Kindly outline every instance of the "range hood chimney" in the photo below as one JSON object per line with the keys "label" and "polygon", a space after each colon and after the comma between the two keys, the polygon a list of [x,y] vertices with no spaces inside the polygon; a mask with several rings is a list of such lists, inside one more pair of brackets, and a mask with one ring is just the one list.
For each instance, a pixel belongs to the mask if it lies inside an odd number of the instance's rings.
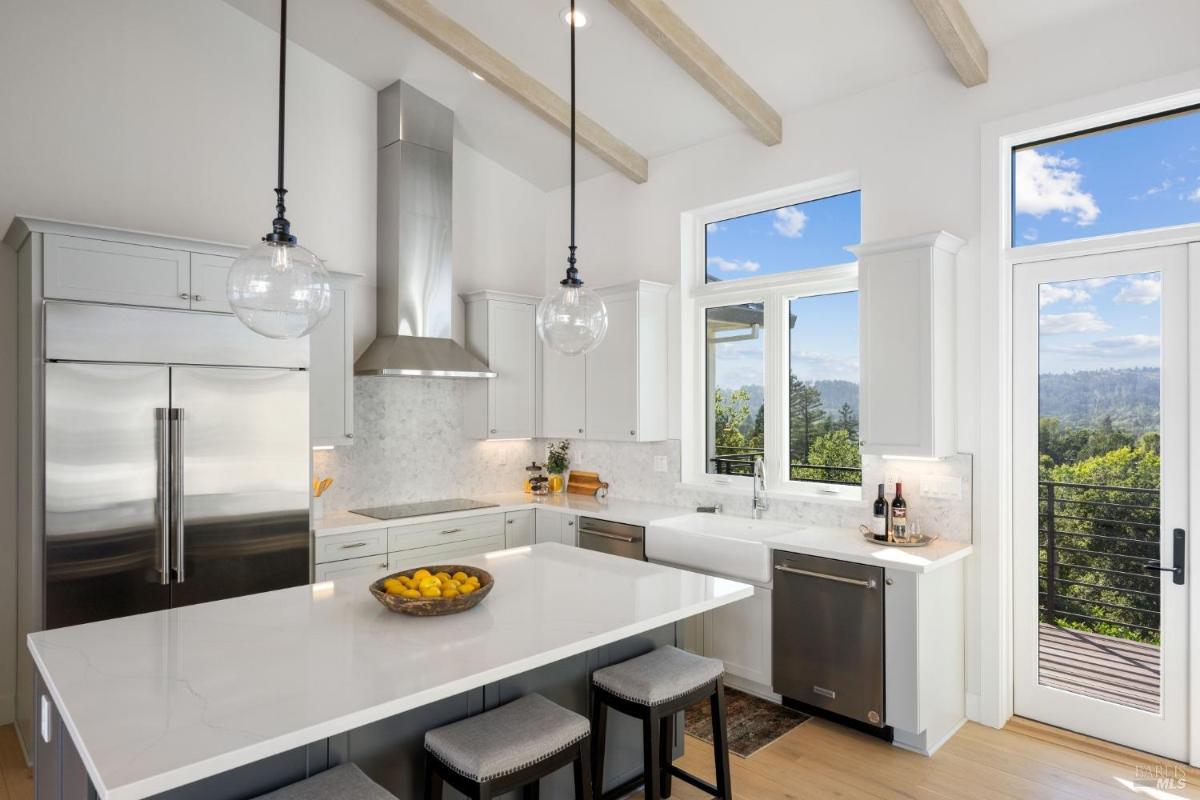
{"label": "range hood chimney", "polygon": [[453,300],[452,277],[452,168],[453,112],[403,82],[397,81],[378,93],[377,337],[354,365],[355,375],[467,378],[492,378],[497,374],[450,338]]}

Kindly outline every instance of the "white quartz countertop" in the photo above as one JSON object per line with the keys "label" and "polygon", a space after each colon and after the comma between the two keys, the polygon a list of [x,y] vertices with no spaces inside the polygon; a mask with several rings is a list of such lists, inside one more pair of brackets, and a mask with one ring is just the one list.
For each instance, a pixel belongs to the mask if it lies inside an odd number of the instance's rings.
{"label": "white quartz countertop", "polygon": [[31,634],[27,644],[101,800],[133,800],[146,797],[732,603],[752,595],[749,585],[639,561],[548,543],[462,558],[491,572],[496,586],[478,607],[458,615],[422,618],[390,613],[369,594],[365,577],[295,588]]}
{"label": "white quartz countertop", "polygon": [[589,495],[563,493],[538,496],[519,492],[474,496],[471,499],[496,504],[492,507],[440,514],[416,516],[392,520],[380,520],[346,511],[335,511],[312,523],[314,536],[319,537],[381,528],[423,523],[436,520],[455,519],[513,511],[539,508],[574,515],[585,515],[607,520],[643,526],[660,519],[681,515],[685,510],[678,507],[616,498],[597,499]]}
{"label": "white quartz countertop", "polygon": [[972,553],[972,544],[940,539],[928,545],[914,548],[880,545],[865,539],[858,529],[826,527],[799,527],[792,531],[765,539],[765,544],[772,549],[837,559],[887,568],[923,573],[932,571],[965,558]]}

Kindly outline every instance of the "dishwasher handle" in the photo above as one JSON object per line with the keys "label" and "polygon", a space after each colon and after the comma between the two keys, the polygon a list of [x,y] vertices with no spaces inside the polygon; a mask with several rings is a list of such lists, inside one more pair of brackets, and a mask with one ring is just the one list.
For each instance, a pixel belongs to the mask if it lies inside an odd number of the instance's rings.
{"label": "dishwasher handle", "polygon": [[877,582],[873,579],[868,579],[864,580],[845,577],[791,567],[783,564],[776,564],[774,568],[778,571],[787,573],[837,582],[858,586],[868,590],[873,590],[877,588]]}
{"label": "dishwasher handle", "polygon": [[584,527],[580,527],[580,534],[594,535],[599,537],[631,544],[641,541],[636,537],[628,537]]}

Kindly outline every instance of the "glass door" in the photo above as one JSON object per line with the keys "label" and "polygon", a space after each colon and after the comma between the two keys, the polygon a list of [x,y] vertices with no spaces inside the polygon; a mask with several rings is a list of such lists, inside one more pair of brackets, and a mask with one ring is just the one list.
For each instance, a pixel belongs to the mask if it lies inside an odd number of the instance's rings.
{"label": "glass door", "polygon": [[1014,340],[1014,711],[1020,715],[1171,758],[1187,760],[1188,640],[1185,548],[1188,507],[1188,248],[1182,244],[1016,265],[1013,278]]}

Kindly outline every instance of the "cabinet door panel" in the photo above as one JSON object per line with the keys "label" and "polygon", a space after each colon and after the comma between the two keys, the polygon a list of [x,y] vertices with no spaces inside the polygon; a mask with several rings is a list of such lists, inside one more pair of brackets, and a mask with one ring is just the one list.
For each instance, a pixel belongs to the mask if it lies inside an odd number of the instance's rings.
{"label": "cabinet door panel", "polygon": [[372,556],[362,557],[315,565],[314,576],[315,581],[341,580],[361,578],[364,586],[386,573],[388,569],[388,557],[385,553]]}
{"label": "cabinet door panel", "polygon": [[535,509],[535,543],[552,542],[561,542],[565,516],[557,512]]}
{"label": "cabinet door panel", "polygon": [[190,308],[190,253],[180,251],[46,233],[44,237],[44,297],[132,305],[185,309]]}
{"label": "cabinet door panel", "polygon": [[352,390],[353,346],[352,325],[347,291],[339,286],[331,289],[331,310],[325,321],[310,334],[310,430],[312,445],[340,445],[353,443],[353,395]]}
{"label": "cabinet door panel", "polygon": [[534,529],[535,525],[534,510],[523,510],[505,513],[505,547],[507,548],[530,545],[534,543]]}
{"label": "cabinet door panel", "polygon": [[771,590],[755,587],[752,597],[707,613],[705,617],[703,638],[705,655],[723,660],[730,674],[771,687]]}
{"label": "cabinet door panel", "polygon": [[543,348],[543,389],[542,436],[549,438],[579,438],[585,435],[586,390],[585,385],[586,357],[567,357],[548,348]]}
{"label": "cabinet door panel", "polygon": [[527,438],[535,435],[537,398],[535,393],[537,360],[536,331],[534,318],[535,307],[529,304],[495,300],[490,306],[488,318],[489,348],[489,366],[498,374],[491,382],[489,398],[490,438]]}
{"label": "cabinet door panel", "polygon": [[605,297],[609,317],[607,334],[602,342],[586,358],[586,438],[621,441],[635,441],[637,434],[637,300],[634,294]]}
{"label": "cabinet door panel", "polygon": [[191,254],[190,284],[192,297],[191,308],[195,310],[232,313],[227,296],[226,285],[228,274],[234,259],[226,257],[204,254]]}

